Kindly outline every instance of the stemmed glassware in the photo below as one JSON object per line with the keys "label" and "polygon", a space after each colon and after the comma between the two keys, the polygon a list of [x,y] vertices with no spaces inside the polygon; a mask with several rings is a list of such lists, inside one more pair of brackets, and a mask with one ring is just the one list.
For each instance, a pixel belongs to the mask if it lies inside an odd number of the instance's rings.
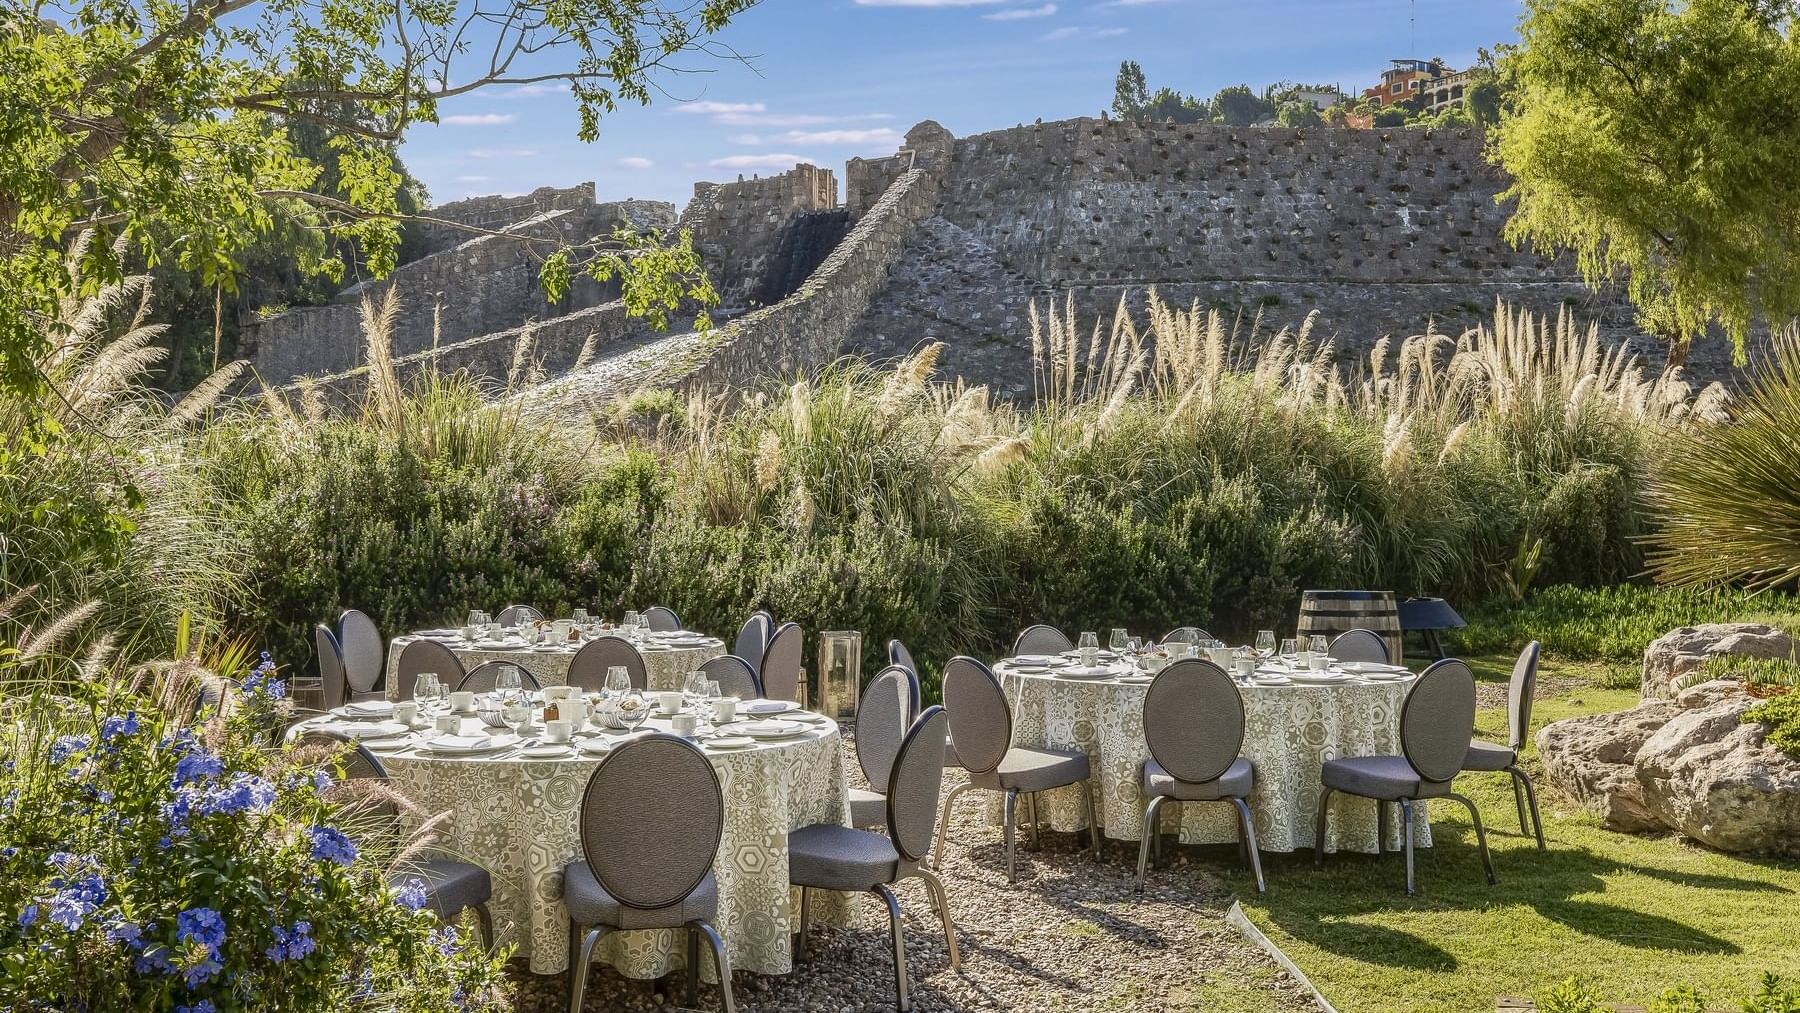
{"label": "stemmed glassware", "polygon": [[1127,630],[1123,628],[1112,628],[1109,639],[1109,648],[1115,655],[1122,655],[1129,649],[1129,636]]}
{"label": "stemmed glassware", "polygon": [[428,713],[434,708],[438,698],[437,687],[439,679],[436,673],[422,672],[416,676],[413,697],[421,716]]}
{"label": "stemmed glassware", "polygon": [[631,688],[619,699],[617,713],[620,721],[628,731],[635,731],[648,719],[651,707],[643,692]]}
{"label": "stemmed glassware", "polygon": [[1277,646],[1275,634],[1272,630],[1261,630],[1257,633],[1254,646],[1259,656],[1265,659],[1273,655]]}
{"label": "stemmed glassware", "polygon": [[604,683],[603,698],[617,700],[626,695],[632,688],[627,669],[622,666],[610,666]]}
{"label": "stemmed glassware", "polygon": [[574,608],[572,614],[572,621],[578,626],[585,627],[589,621],[589,616],[588,611],[584,608]]}
{"label": "stemmed glassware", "polygon": [[519,697],[522,689],[522,681],[520,673],[516,666],[504,665],[496,673],[495,690],[502,700],[511,701]]}
{"label": "stemmed glassware", "polygon": [[628,640],[635,641],[638,636],[638,628],[640,620],[640,614],[635,611],[627,611],[622,622],[622,635]]}
{"label": "stemmed glassware", "polygon": [[1298,644],[1296,638],[1285,638],[1281,640],[1280,650],[1280,654],[1291,663],[1297,657],[1298,649]]}

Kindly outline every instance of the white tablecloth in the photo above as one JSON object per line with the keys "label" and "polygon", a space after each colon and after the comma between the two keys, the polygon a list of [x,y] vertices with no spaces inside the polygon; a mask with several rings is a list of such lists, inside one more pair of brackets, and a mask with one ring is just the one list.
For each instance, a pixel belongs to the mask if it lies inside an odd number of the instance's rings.
{"label": "white tablecloth", "polygon": [[[564,867],[580,858],[579,806],[590,776],[602,758],[576,754],[564,759],[432,755],[410,750],[378,753],[396,788],[422,808],[425,818],[446,812],[451,815],[434,828],[439,850],[490,870],[495,893],[490,906],[498,932],[509,935],[536,974],[553,974],[567,969],[567,912],[560,900]],[[798,917],[798,894],[788,888],[787,832],[816,823],[848,824],[848,785],[843,742],[836,724],[825,722],[805,736],[732,751],[708,750],[725,798],[725,826],[715,865],[720,908],[715,922],[734,967],[767,975],[791,971],[790,934]],[[654,978],[685,966],[685,938],[673,931],[608,932],[595,956],[631,978]],[[850,925],[850,906],[844,895],[816,890],[811,911],[815,922]],[[713,981],[712,965],[703,948],[702,972]],[[465,720],[465,732],[479,732],[480,721]],[[666,722],[653,718],[649,727],[661,728]]]}
{"label": "white tablecloth", "polygon": [[[1400,753],[1399,714],[1410,682],[1357,682],[1340,685],[1240,686],[1246,709],[1246,734],[1242,754],[1255,765],[1255,786],[1249,800],[1260,848],[1271,852],[1310,849],[1314,844],[1322,762],[1334,758]],[[1143,731],[1142,708],[1148,685],[1016,673],[1003,661],[996,668],[1013,709],[1014,745],[1079,750],[1089,756],[1097,779],[1097,804],[1104,835],[1115,839],[1139,841],[1143,831],[1142,763],[1150,756]],[[1235,810],[1227,803],[1166,803],[1160,818],[1167,833],[1179,818],[1181,841],[1188,843],[1236,842]],[[1376,803],[1338,794],[1332,799],[1326,849],[1376,852]],[[1080,788],[1051,791],[1040,796],[1040,816],[1061,832],[1086,828]],[[1416,807],[1415,845],[1430,846],[1430,835],[1423,805]],[[1395,811],[1388,833],[1390,847],[1400,846],[1399,817]],[[1022,820],[1026,811],[1022,802],[1017,811]]]}
{"label": "white tablecloth", "polygon": [[[564,685],[575,650],[567,647],[528,649],[515,639],[510,647],[493,641],[472,645],[460,640],[446,643],[461,662],[465,672],[489,661],[506,661],[530,672],[541,686]],[[646,664],[647,689],[651,691],[680,691],[688,674],[707,661],[727,653],[723,641],[709,636],[702,644],[692,647],[670,647],[654,642],[638,645]],[[419,636],[415,635],[396,637],[389,643],[385,696],[392,701],[411,696],[412,686],[399,686],[398,665],[401,650]]]}

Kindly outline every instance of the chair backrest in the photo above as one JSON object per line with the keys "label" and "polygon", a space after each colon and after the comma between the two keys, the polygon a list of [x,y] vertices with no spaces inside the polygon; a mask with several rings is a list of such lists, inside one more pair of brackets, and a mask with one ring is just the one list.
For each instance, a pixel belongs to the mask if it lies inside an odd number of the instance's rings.
{"label": "chair backrest", "polygon": [[455,686],[455,690],[479,693],[490,693],[495,691],[497,678],[503,669],[510,667],[514,668],[520,673],[521,689],[535,691],[541,688],[539,681],[531,671],[514,663],[496,660],[482,663],[467,672]]}
{"label": "chair backrest", "polygon": [[722,838],[724,815],[722,792],[717,773],[700,749],[682,738],[660,733],[629,741],[613,750],[592,773],[582,800],[579,825],[585,859],[606,892],[630,908],[654,910],[678,904],[695,891],[712,867]]}
{"label": "chair backrest", "polygon": [[1390,657],[1385,640],[1372,630],[1357,628],[1339,634],[1331,642],[1327,653],[1338,662],[1367,662],[1388,665]]}
{"label": "chair backrest", "polygon": [[1143,727],[1150,754],[1163,769],[1178,780],[1190,783],[1205,783],[1221,777],[1240,756],[1245,734],[1245,708],[1240,691],[1226,671],[1208,660],[1188,659],[1170,663],[1153,679],[1143,702]]}
{"label": "chair backrest", "polygon": [[1025,628],[1016,636],[1013,648],[1013,655],[1054,655],[1073,649],[1073,644],[1066,635],[1056,628],[1041,623]]}
{"label": "chair backrest", "polygon": [[724,655],[710,659],[699,667],[709,680],[718,683],[722,695],[736,697],[741,700],[757,699],[763,694],[755,672],[744,659],[731,655]]}
{"label": "chair backrest", "polygon": [[1167,644],[1171,643],[1196,644],[1200,642],[1214,639],[1210,633],[1200,628],[1191,626],[1183,626],[1170,631],[1163,637],[1160,643]]}
{"label": "chair backrest", "polygon": [[384,767],[373,753],[352,739],[323,729],[307,729],[290,741],[294,748],[320,747],[330,749],[334,755],[341,756],[344,779],[386,779],[388,775]]}
{"label": "chair backrest", "polygon": [[920,862],[928,852],[935,837],[949,721],[943,706],[932,706],[923,712],[905,733],[886,784],[887,831],[896,849],[906,862]]}
{"label": "chair backrest", "polygon": [[958,756],[964,767],[972,773],[986,773],[997,767],[1010,747],[1012,731],[1012,716],[1002,688],[987,665],[973,658],[958,655],[945,665],[942,694]]}
{"label": "chair backrest", "polygon": [[901,640],[896,638],[889,641],[888,646],[889,664],[902,666],[917,674],[918,668],[909,650]]}
{"label": "chair backrest", "polygon": [[647,618],[649,628],[654,632],[672,632],[681,630],[683,627],[678,615],[670,608],[658,605],[650,608],[644,614]]}
{"label": "chair backrest", "polygon": [[395,664],[397,685],[396,689],[401,696],[410,698],[417,676],[422,673],[435,673],[444,684],[460,688],[465,676],[461,662],[450,648],[442,643],[427,639],[417,639],[403,647]]}
{"label": "chair backrest", "polygon": [[743,659],[755,670],[759,669],[772,633],[772,620],[768,613],[759,610],[752,613],[740,629],[734,642],[733,654]]}
{"label": "chair backrest", "polygon": [[647,669],[642,655],[634,645],[618,636],[602,636],[582,646],[570,661],[566,684],[594,691],[603,690],[609,669],[616,666],[626,668],[633,688],[643,690],[647,688]]}
{"label": "chair backrest", "polygon": [[1516,751],[1523,748],[1529,729],[1540,649],[1540,643],[1534,640],[1525,647],[1516,661],[1509,685],[1508,717],[1509,723],[1509,745]]}
{"label": "chair backrest", "polygon": [[504,608],[496,617],[496,621],[503,627],[511,626],[515,627],[527,622],[535,622],[543,619],[543,614],[533,606],[516,604]]}
{"label": "chair backrest", "polygon": [[343,612],[339,618],[338,636],[347,682],[353,693],[370,693],[382,687],[384,654],[382,637],[372,619],[360,610],[351,609]]}
{"label": "chair backrest", "polygon": [[856,719],[855,747],[859,765],[871,788],[882,791],[887,782],[904,736],[909,726],[910,711],[909,670],[899,666],[888,666],[876,674],[863,689],[857,708]]}
{"label": "chair backrest", "polygon": [[803,644],[803,630],[795,623],[789,622],[781,625],[770,640],[759,667],[759,681],[767,698],[799,702]]}
{"label": "chair backrest", "polygon": [[1405,758],[1424,780],[1441,783],[1451,781],[1462,768],[1472,739],[1476,703],[1475,682],[1472,670],[1458,659],[1445,659],[1434,663],[1423,672],[1408,692],[1401,715],[1401,743]]}
{"label": "chair backrest", "polygon": [[315,644],[318,656],[323,702],[326,709],[338,707],[348,702],[349,690],[340,647],[335,635],[326,624],[315,624]]}

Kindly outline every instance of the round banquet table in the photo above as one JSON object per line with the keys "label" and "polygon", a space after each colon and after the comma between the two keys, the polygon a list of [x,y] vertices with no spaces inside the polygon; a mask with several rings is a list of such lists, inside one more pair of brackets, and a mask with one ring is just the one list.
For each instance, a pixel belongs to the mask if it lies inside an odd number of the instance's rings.
{"label": "round banquet table", "polygon": [[[466,672],[485,662],[498,661],[513,664],[530,672],[542,687],[567,684],[569,665],[576,651],[572,646],[527,647],[516,636],[501,640],[465,641],[459,636],[437,638],[453,651]],[[645,661],[648,691],[680,691],[687,675],[708,661],[726,653],[724,642],[717,637],[706,637],[694,645],[672,646],[664,635],[652,634],[649,642],[636,644]],[[395,637],[390,643],[387,656],[386,698],[396,700],[410,694],[412,688],[399,686],[398,664],[402,649],[424,633]]]}
{"label": "round banquet table", "polygon": [[[397,751],[382,743],[374,750],[396,789],[421,808],[413,823],[448,813],[433,829],[434,851],[487,868],[495,891],[489,906],[499,934],[510,937],[535,974],[558,974],[568,969],[568,915],[560,899],[564,867],[580,858],[579,807],[589,779],[603,758],[577,751],[557,759],[530,759],[514,751],[483,755],[441,755],[420,750],[413,744]],[[725,822],[715,865],[720,906],[714,924],[723,938],[733,967],[761,974],[787,973],[792,965],[790,934],[798,919],[798,894],[788,886],[787,833],[816,822],[848,825],[848,784],[843,742],[835,722],[820,717],[815,731],[738,750],[706,749],[723,791]],[[685,941],[673,930],[606,933],[594,957],[631,978],[654,978],[685,967]],[[847,895],[815,890],[811,912],[814,921],[843,926],[853,924]],[[326,716],[297,725],[296,732],[343,722]],[[464,734],[486,731],[479,719],[464,719]],[[667,731],[667,719],[652,718],[646,728]],[[702,958],[702,973],[716,981],[710,958]]]}
{"label": "round banquet table", "polygon": [[[1255,765],[1255,784],[1248,801],[1261,851],[1292,851],[1314,847],[1322,762],[1335,758],[1400,753],[1399,716],[1411,680],[1375,681],[1349,676],[1335,685],[1239,685],[1246,711],[1246,732],[1242,755]],[[1142,676],[1127,662],[1114,663],[1112,676],[1094,680],[1017,672],[1011,658],[995,667],[1013,711],[1013,745],[1078,750],[1089,756],[1095,777],[1098,811],[1105,836],[1136,842],[1143,832],[1142,764],[1149,756],[1141,716],[1149,681],[1120,682],[1119,675]],[[1165,834],[1176,819],[1183,843],[1235,843],[1238,836],[1234,808],[1224,803],[1169,803],[1160,814]],[[1330,803],[1326,849],[1377,852],[1376,802],[1338,793]],[[1086,829],[1081,790],[1078,786],[1041,793],[1038,814],[1060,832]],[[1416,806],[1415,845],[1431,845],[1425,805]],[[1388,827],[1388,847],[1399,848],[1400,830],[1397,814]],[[999,820],[997,792],[990,811]]]}

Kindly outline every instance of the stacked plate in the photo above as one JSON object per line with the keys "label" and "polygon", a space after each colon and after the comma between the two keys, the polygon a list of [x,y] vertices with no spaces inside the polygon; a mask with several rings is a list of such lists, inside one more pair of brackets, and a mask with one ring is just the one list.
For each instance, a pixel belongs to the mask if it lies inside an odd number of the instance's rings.
{"label": "stacked plate", "polygon": [[333,735],[359,742],[372,740],[389,739],[409,734],[411,729],[397,721],[349,721],[343,722],[326,723],[316,726],[320,730]]}
{"label": "stacked plate", "polygon": [[780,714],[798,709],[798,705],[790,701],[765,699],[745,701],[740,703],[737,708],[739,714],[763,717]]}
{"label": "stacked plate", "polygon": [[479,755],[509,749],[518,744],[518,738],[509,732],[491,735],[436,735],[421,742],[418,747],[422,751],[448,755]]}
{"label": "stacked plate", "polygon": [[788,720],[763,720],[761,721],[735,722],[726,726],[726,730],[733,735],[749,737],[756,740],[772,740],[790,738],[807,733],[814,728],[810,723]]}
{"label": "stacked plate", "polygon": [[1094,680],[1108,678],[1114,674],[1114,670],[1110,667],[1102,665],[1090,668],[1078,666],[1072,666],[1059,669],[1054,673],[1058,678],[1076,680]]}
{"label": "stacked plate", "polygon": [[391,717],[394,711],[394,703],[384,700],[370,700],[353,702],[334,708],[330,712],[333,716],[355,720],[376,720]]}

